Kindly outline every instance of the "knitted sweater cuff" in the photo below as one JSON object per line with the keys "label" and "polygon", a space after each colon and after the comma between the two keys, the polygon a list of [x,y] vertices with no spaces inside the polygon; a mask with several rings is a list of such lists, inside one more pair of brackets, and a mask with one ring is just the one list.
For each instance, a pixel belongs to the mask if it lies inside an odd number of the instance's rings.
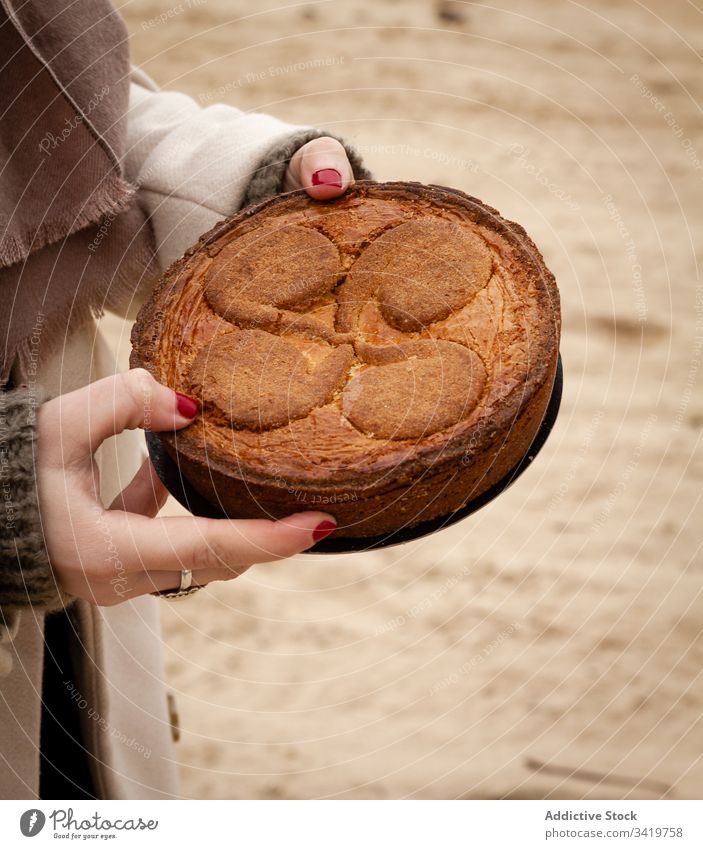
{"label": "knitted sweater cuff", "polygon": [[12,609],[35,605],[54,610],[65,606],[69,600],[58,588],[49,560],[44,541],[38,504],[36,474],[36,415],[38,406],[50,396],[41,386],[23,386],[0,393],[0,492],[2,499],[0,510],[0,619]]}
{"label": "knitted sweater cuff", "polygon": [[269,149],[261,161],[247,188],[243,204],[244,206],[262,201],[283,191],[283,185],[287,168],[291,158],[299,148],[311,140],[322,137],[334,138],[344,146],[352,168],[354,178],[358,180],[365,179],[372,179],[371,173],[366,169],[358,152],[341,138],[323,130],[311,128],[295,132]]}

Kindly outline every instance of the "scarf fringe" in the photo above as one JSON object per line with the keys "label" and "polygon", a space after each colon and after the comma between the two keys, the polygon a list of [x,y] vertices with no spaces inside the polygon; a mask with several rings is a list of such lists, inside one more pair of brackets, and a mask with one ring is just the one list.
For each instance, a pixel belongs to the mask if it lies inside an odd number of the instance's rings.
{"label": "scarf fringe", "polygon": [[[61,306],[44,316],[37,330],[18,340],[13,349],[9,351],[0,382],[6,383],[14,365],[18,371],[16,382],[41,384],[42,364],[59,350],[67,338],[91,320],[98,321],[108,310],[122,316],[138,290],[153,287],[160,274],[155,255],[146,247],[137,255],[131,255],[129,262],[122,263],[111,277],[91,293],[91,299],[74,302],[68,317]],[[136,289],[134,281],[139,281]]]}
{"label": "scarf fringe", "polygon": [[10,266],[23,261],[31,254],[47,246],[55,243],[89,226],[97,224],[106,217],[113,217],[124,211],[134,198],[137,188],[124,180],[116,173],[112,173],[101,182],[100,192],[91,196],[82,207],[78,214],[58,214],[52,219],[42,221],[36,230],[2,239],[0,243],[0,266]]}

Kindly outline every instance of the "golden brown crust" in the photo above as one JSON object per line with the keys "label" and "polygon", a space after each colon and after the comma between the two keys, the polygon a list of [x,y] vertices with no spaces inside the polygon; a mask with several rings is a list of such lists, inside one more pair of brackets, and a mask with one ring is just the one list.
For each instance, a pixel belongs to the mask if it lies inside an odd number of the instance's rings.
{"label": "golden brown crust", "polygon": [[314,202],[301,191],[260,204],[216,226],[168,270],[135,324],[131,365],[147,367],[159,381],[201,399],[204,414],[185,430],[161,438],[194,486],[234,516],[280,516],[305,507],[325,507],[337,517],[341,536],[369,536],[450,512],[490,487],[522,457],[539,427],[549,399],[556,366],[560,325],[558,292],[538,250],[518,225],[503,220],[496,211],[457,191],[417,184],[360,182],[336,202]]}
{"label": "golden brown crust", "polygon": [[357,328],[359,314],[370,297],[376,296],[380,313],[387,323],[402,332],[421,331],[436,322],[445,319],[466,305],[487,283],[492,269],[492,256],[486,244],[475,234],[451,222],[425,217],[392,227],[374,240],[355,261],[338,295],[339,310],[337,320],[340,329],[354,332]]}
{"label": "golden brown crust", "polygon": [[365,435],[386,440],[418,440],[445,429],[460,421],[474,409],[484,389],[486,374],[481,360],[474,352],[459,344],[433,339],[404,346],[377,348],[377,352],[388,352],[387,359],[360,359],[374,367],[361,370],[346,384],[342,393],[341,410],[346,419]]}
{"label": "golden brown crust", "polygon": [[187,372],[191,395],[198,395],[207,407],[214,407],[227,416],[232,428],[262,431],[279,427],[308,415],[314,409],[325,405],[345,381],[353,358],[353,348],[349,345],[332,348],[310,369],[306,357],[286,339],[261,330],[245,329],[216,336],[211,345],[203,347]]}

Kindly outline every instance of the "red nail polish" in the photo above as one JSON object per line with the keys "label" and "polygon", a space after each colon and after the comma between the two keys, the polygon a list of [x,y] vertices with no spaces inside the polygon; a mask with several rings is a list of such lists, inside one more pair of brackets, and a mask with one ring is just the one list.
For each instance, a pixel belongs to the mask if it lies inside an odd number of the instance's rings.
{"label": "red nail polish", "polygon": [[342,180],[341,173],[335,169],[329,168],[318,170],[312,174],[312,186],[322,185],[331,186],[342,188]]}
{"label": "red nail polish", "polygon": [[330,535],[337,527],[336,523],[326,520],[322,522],[313,530],[312,535],[314,542],[318,542]]}
{"label": "red nail polish", "polygon": [[178,414],[190,419],[194,418],[199,411],[200,407],[197,401],[182,393],[176,391],[177,407]]}

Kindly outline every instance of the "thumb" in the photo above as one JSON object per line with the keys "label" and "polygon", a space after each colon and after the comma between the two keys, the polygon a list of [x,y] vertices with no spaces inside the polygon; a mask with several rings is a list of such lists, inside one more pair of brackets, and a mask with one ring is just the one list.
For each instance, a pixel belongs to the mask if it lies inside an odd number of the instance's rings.
{"label": "thumb", "polygon": [[338,141],[330,137],[320,137],[309,142],[298,149],[292,158],[289,167],[290,188],[304,188],[311,197],[318,200],[325,200],[341,196],[354,182],[352,169],[344,146]]}
{"label": "thumb", "polygon": [[52,433],[52,438],[43,440],[46,460],[61,466],[77,463],[92,455],[100,444],[109,437],[125,430],[141,427],[147,430],[161,431],[178,429],[190,423],[198,412],[197,402],[161,384],[145,369],[137,368],[96,381],[85,387],[57,397],[41,405],[39,425],[42,430]]}

